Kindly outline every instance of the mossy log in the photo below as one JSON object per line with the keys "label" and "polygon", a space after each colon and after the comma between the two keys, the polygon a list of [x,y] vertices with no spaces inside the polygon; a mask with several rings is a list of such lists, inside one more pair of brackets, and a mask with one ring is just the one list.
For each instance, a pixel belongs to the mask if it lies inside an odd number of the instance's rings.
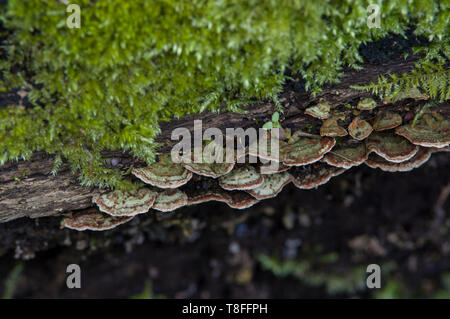
{"label": "mossy log", "polygon": [[[57,175],[51,175],[53,160],[51,156],[41,152],[36,152],[29,161],[8,162],[0,168],[0,222],[5,222],[23,217],[30,217],[34,218],[55,215],[59,213],[74,210],[86,209],[92,206],[92,196],[98,193],[98,189],[80,186],[76,176],[71,173],[68,165],[64,163],[59,169]],[[282,93],[279,98],[284,110],[282,126],[296,129],[308,126],[317,126],[319,121],[309,116],[304,114],[304,109],[313,104],[323,100],[332,105],[338,105],[355,104],[361,98],[370,97],[369,93],[349,88],[353,85],[364,85],[376,80],[379,76],[389,74],[400,74],[410,71],[413,67],[417,57],[411,57],[407,60],[397,59],[383,65],[365,65],[362,71],[346,70],[339,84],[325,87],[321,93],[314,97],[306,92],[293,81],[287,82]],[[277,109],[274,103],[270,102],[250,104],[245,114],[236,114],[228,112],[218,113],[205,112],[199,115],[190,115],[161,124],[162,134],[158,137],[159,142],[169,141],[172,130],[177,127],[186,127],[193,132],[193,119],[202,119],[204,130],[210,127],[216,127],[220,129],[241,127],[245,129],[251,126],[260,126],[269,120],[270,116]],[[125,152],[115,151],[104,155],[109,158],[114,158],[114,165],[125,170],[132,165],[136,166],[144,165]],[[405,104],[401,101],[393,104],[380,105],[378,109],[384,108],[391,110],[402,110]],[[450,105],[446,102],[436,107],[445,113],[450,113]],[[421,102],[413,102],[410,106],[416,110],[425,103]]]}

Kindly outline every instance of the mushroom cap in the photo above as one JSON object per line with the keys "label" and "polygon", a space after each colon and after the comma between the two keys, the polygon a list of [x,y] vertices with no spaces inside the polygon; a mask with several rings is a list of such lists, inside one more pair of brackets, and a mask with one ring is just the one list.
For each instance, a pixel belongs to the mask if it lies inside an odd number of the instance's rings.
{"label": "mushroom cap", "polygon": [[92,209],[87,211],[73,214],[73,215],[64,217],[61,223],[61,226],[67,228],[79,231],[90,230],[96,231],[100,231],[112,229],[116,227],[121,224],[125,223],[131,220],[134,216],[122,217],[115,217],[108,215],[103,214],[96,209]]}
{"label": "mushroom cap", "polygon": [[363,140],[369,136],[372,132],[373,131],[372,127],[367,121],[363,120],[358,117],[355,117],[348,127],[348,131],[351,137],[352,137],[357,140]]}
{"label": "mushroom cap", "polygon": [[291,172],[292,180],[294,184],[297,188],[304,189],[311,189],[323,184],[327,183],[331,178],[338,175],[342,173],[347,170],[344,168],[340,168],[328,165],[324,163],[316,163],[306,166],[293,168],[290,172]]}
{"label": "mushroom cap", "polygon": [[320,129],[320,135],[323,136],[336,137],[340,137],[348,135],[348,133],[346,129],[338,125],[337,120],[337,118],[330,118],[326,120],[325,120],[322,125]]}
{"label": "mushroom cap", "polygon": [[278,168],[275,168],[268,164],[259,166],[259,173],[263,175],[280,173],[288,170],[292,167],[290,166],[284,165],[283,163],[279,163],[275,162],[277,164]]}
{"label": "mushroom cap", "polygon": [[332,149],[335,144],[335,139],[330,137],[300,137],[294,142],[285,146],[288,150],[283,161],[284,164],[288,166],[294,166],[305,165],[313,163],[321,159],[324,155]]}
{"label": "mushroom cap", "polygon": [[221,192],[209,191],[208,192],[200,194],[198,194],[192,197],[188,196],[188,201],[187,205],[193,205],[210,201],[217,201],[221,202],[228,203],[232,200],[231,196],[225,192]]}
{"label": "mushroom cap", "polygon": [[393,103],[397,102],[401,100],[408,99],[421,100],[425,100],[429,98],[427,95],[421,93],[418,89],[414,87],[414,88],[407,89],[399,92],[399,93],[394,96],[388,97],[382,102],[387,103]]}
{"label": "mushroom cap", "polygon": [[228,190],[244,190],[253,189],[261,185],[264,181],[264,177],[256,171],[254,167],[250,165],[246,165],[248,166],[235,167],[230,173],[219,178],[219,183],[222,188]]}
{"label": "mushroom cap", "polygon": [[230,193],[232,198],[231,201],[227,203],[229,207],[237,209],[245,209],[250,207],[254,205],[260,201],[247,193],[242,191],[234,191]]}
{"label": "mushroom cap", "polygon": [[169,189],[163,191],[158,194],[153,206],[153,209],[158,210],[164,212],[169,212],[175,210],[188,204],[188,199],[187,195],[183,192],[177,189]]}
{"label": "mushroom cap", "polygon": [[397,127],[395,133],[404,137],[414,144],[426,147],[433,147],[440,148],[448,146],[450,143],[450,120],[444,118],[440,115],[436,114],[426,114],[416,123],[415,127],[409,124]]}
{"label": "mushroom cap", "polygon": [[182,189],[187,194],[188,198],[188,205],[192,205],[205,202],[212,201],[218,201],[228,203],[231,199],[231,195],[220,187],[217,180],[209,178],[204,178],[198,177],[198,181],[187,186]]}
{"label": "mushroom cap", "polygon": [[216,146],[217,151],[222,153],[222,157],[221,162],[215,162],[214,153],[211,158],[207,157],[205,159],[203,151],[207,152],[206,151],[207,146],[201,149],[196,149],[192,152],[191,161],[188,163],[184,163],[184,167],[188,170],[194,173],[199,175],[208,177],[217,178],[221,176],[229,173],[233,168],[236,160],[235,156],[229,158],[226,153],[224,148]]}
{"label": "mushroom cap", "polygon": [[138,214],[146,213],[151,208],[155,201],[157,193],[147,188],[141,188],[133,191],[126,191],[118,190],[94,196],[92,200],[97,205],[101,211],[112,216],[134,216]]}
{"label": "mushroom cap", "polygon": [[160,157],[160,161],[155,163],[150,166],[145,167],[141,168],[134,168],[131,173],[134,175],[145,183],[155,186],[159,188],[176,188],[181,186],[187,183],[192,177],[192,172],[188,171],[180,164],[174,163],[171,159],[170,154],[165,154]]}
{"label": "mushroom cap", "polygon": [[432,149],[432,153],[439,152],[450,152],[450,146],[445,146],[447,147],[437,148],[430,148]]}
{"label": "mushroom cap", "polygon": [[370,110],[374,109],[377,105],[376,101],[375,101],[371,98],[365,98],[360,100],[357,106],[358,109],[363,110]]}
{"label": "mushroom cap", "polygon": [[401,162],[392,162],[385,159],[384,158],[374,154],[371,154],[365,163],[368,166],[372,168],[378,168],[384,171],[393,172],[405,172],[421,166],[423,164],[428,161],[432,153],[432,149],[428,148],[420,148],[418,152],[414,156],[408,160]]}
{"label": "mushroom cap", "polygon": [[327,119],[330,115],[330,105],[326,103],[320,103],[318,104],[308,108],[305,110],[305,114],[309,115],[315,118],[323,120]]}
{"label": "mushroom cap", "polygon": [[[281,162],[283,158],[283,150],[286,144],[285,142],[280,139],[276,137],[268,136],[260,136],[258,140],[252,141],[245,153],[250,156],[257,157],[262,160],[273,161]],[[272,148],[273,145],[277,148]]]}
{"label": "mushroom cap", "polygon": [[227,174],[233,170],[235,163],[185,163],[184,166],[186,169],[196,174],[203,176],[215,178],[219,178],[219,177]]}
{"label": "mushroom cap", "polygon": [[393,112],[387,111],[385,112],[379,112],[376,117],[373,123],[373,129],[376,131],[381,131],[391,129],[396,127],[402,124],[402,119],[401,115],[398,114]]}
{"label": "mushroom cap", "polygon": [[398,163],[403,162],[411,158],[418,152],[419,148],[418,146],[411,143],[406,139],[389,131],[385,132],[375,132],[368,137],[366,141],[366,148],[368,152],[373,152],[389,161]]}
{"label": "mushroom cap", "polygon": [[254,197],[259,200],[269,198],[275,197],[284,187],[286,185],[291,182],[292,176],[287,172],[281,172],[283,173],[274,174],[265,176],[264,183],[260,186],[256,188],[251,190],[247,190],[248,193]]}
{"label": "mushroom cap", "polygon": [[340,145],[338,147],[334,148],[332,152],[327,153],[323,159],[324,162],[332,166],[343,168],[347,169],[362,164],[366,160],[368,156],[365,143],[352,144]]}

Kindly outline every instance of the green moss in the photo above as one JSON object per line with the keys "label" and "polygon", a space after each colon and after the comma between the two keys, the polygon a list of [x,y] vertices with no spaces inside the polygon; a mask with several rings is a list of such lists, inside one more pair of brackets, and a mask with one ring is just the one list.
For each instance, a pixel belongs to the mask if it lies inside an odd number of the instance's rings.
{"label": "green moss", "polygon": [[276,101],[284,81],[287,67],[293,73],[300,72],[306,81],[306,87],[316,92],[323,84],[337,82],[343,66],[357,67],[361,59],[358,52],[359,44],[394,33],[403,34],[408,25],[414,25],[417,34],[425,36],[431,41],[430,47],[424,49],[428,59],[448,50],[448,4],[429,0],[391,1],[382,7],[382,29],[369,29],[366,24],[368,1],[288,1],[258,0],[244,1],[220,0],[103,1],[77,0],[81,8],[81,28],[70,29],[64,24],[68,14],[62,1],[44,0],[10,0],[0,11],[0,19],[6,28],[0,34],[4,50],[0,54],[0,89],[4,91],[20,88],[27,90],[32,107],[23,108],[13,105],[0,109],[0,165],[9,160],[29,158],[34,151],[42,150],[55,155],[55,173],[62,159],[67,159],[83,184],[114,187],[125,186],[122,171],[105,168],[101,151],[122,149],[149,163],[153,161],[158,146],[154,139],[160,132],[159,123],[189,113],[226,110],[237,111],[251,101],[266,99]]}

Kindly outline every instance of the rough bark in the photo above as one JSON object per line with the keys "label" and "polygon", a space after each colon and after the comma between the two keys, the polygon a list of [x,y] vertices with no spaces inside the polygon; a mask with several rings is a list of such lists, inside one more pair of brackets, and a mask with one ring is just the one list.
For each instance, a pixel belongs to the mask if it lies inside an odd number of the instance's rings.
{"label": "rough bark", "polygon": [[[50,174],[52,167],[52,157],[42,152],[36,152],[29,161],[10,162],[0,167],[0,222],[4,222],[25,216],[33,218],[57,214],[61,212],[92,207],[91,198],[98,190],[94,188],[82,187],[71,172],[67,162],[62,165],[56,176]],[[411,69],[416,58],[412,57],[408,60],[398,59],[384,65],[366,65],[362,71],[347,70],[338,84],[326,87],[323,91],[315,97],[301,89],[297,89],[294,81],[288,82],[280,98],[284,111],[283,126],[292,127],[300,127],[307,123],[315,123],[313,119],[303,114],[302,110],[316,101],[324,99],[333,105],[341,105],[357,101],[359,97],[370,96],[367,93],[351,89],[349,85],[369,83],[381,75],[391,73],[401,74]],[[239,127],[245,128],[266,122],[271,114],[277,109],[273,103],[267,102],[248,106],[246,114],[237,114],[228,112],[220,113],[213,113],[207,112],[197,115],[190,115],[161,124],[162,133],[158,141],[169,141],[172,130],[177,127],[185,127],[193,131],[193,119],[199,119],[203,120],[203,129],[210,127],[216,127],[220,129]],[[122,167],[140,163],[124,152],[107,152],[106,156],[118,158]]]}

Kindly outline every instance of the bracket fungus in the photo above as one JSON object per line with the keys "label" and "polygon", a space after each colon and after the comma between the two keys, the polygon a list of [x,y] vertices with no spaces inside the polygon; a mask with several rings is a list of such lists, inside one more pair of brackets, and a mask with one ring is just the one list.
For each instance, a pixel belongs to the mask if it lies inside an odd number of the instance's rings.
{"label": "bracket fungus", "polygon": [[333,151],[326,154],[323,159],[324,162],[332,166],[343,168],[347,169],[362,164],[367,158],[367,154],[366,147],[365,143],[361,142],[360,143],[354,144],[339,145],[339,146],[333,149]]}
{"label": "bracket fungus", "polygon": [[306,114],[318,119],[323,120],[327,119],[330,115],[330,105],[326,103],[320,103],[316,105],[311,107],[310,107],[305,110],[305,114]]}
{"label": "bracket fungus", "polygon": [[348,135],[348,133],[346,129],[338,125],[337,120],[337,118],[330,118],[326,120],[325,120],[322,125],[320,129],[320,135],[323,136],[336,137],[340,137]]}
{"label": "bracket fungus", "polygon": [[[172,211],[183,206],[213,201],[223,202],[235,209],[245,209],[264,199],[275,197],[291,181],[299,189],[311,189],[326,183],[332,178],[355,166],[365,162],[367,166],[391,172],[402,172],[409,171],[420,166],[430,158],[432,153],[442,151],[450,151],[450,121],[435,112],[426,113],[417,121],[416,125],[401,125],[402,119],[400,115],[390,111],[383,111],[377,114],[371,125],[357,116],[349,125],[349,132],[339,126],[337,117],[332,117],[324,121],[320,129],[320,136],[296,130],[287,140],[265,135],[262,143],[252,144],[244,151],[245,159],[253,158],[257,164],[235,163],[237,156],[233,157],[234,162],[227,163],[206,162],[203,156],[193,163],[175,164],[168,155],[161,156],[160,161],[149,167],[133,169],[132,173],[143,181],[161,189],[160,193],[148,188],[141,188],[135,191],[115,191],[96,196],[92,199],[107,216],[97,211],[67,216],[61,224],[65,227],[81,230],[89,229],[96,230],[110,229],[130,220],[134,215],[147,212],[151,208],[164,212]],[[279,147],[278,152],[271,152],[274,145]],[[279,164],[273,167],[269,162]],[[336,136],[339,143],[336,147]]]}
{"label": "bracket fungus", "polygon": [[169,189],[159,193],[156,199],[152,208],[159,211],[164,212],[170,212],[184,206],[188,205],[188,199],[187,195],[183,192],[177,189]]}
{"label": "bracket fungus", "polygon": [[234,167],[235,163],[188,163],[184,164],[185,168],[190,171],[196,174],[203,176],[215,178],[225,175],[232,171]]}
{"label": "bracket fungus", "polygon": [[158,194],[147,188],[141,188],[134,191],[127,191],[117,190],[103,194],[100,194],[93,197],[92,201],[97,204],[100,210],[101,211],[112,216],[134,216],[138,214],[146,213],[153,205]]}
{"label": "bracket fungus", "polygon": [[100,231],[109,230],[114,228],[129,221],[133,218],[132,216],[126,217],[115,217],[108,215],[103,214],[95,209],[88,210],[88,211],[72,214],[63,218],[61,222],[61,227],[63,227],[79,231],[90,230],[96,231]]}
{"label": "bracket fungus", "polygon": [[404,137],[414,144],[426,147],[431,147],[442,148],[448,146],[450,143],[450,120],[445,118],[439,114],[425,114],[415,125],[409,124],[397,127],[395,133]]}
{"label": "bracket fungus", "polygon": [[299,137],[296,141],[286,146],[289,150],[286,154],[283,163],[289,166],[294,166],[305,165],[313,163],[319,160],[328,152],[332,149],[335,144],[335,139],[330,137]]}
{"label": "bracket fungus", "polygon": [[400,93],[391,96],[384,99],[383,103],[386,104],[391,103],[395,103],[401,100],[409,99],[420,100],[426,100],[430,97],[425,94],[421,93],[418,88],[414,87],[398,92]]}
{"label": "bracket fungus", "polygon": [[348,131],[351,137],[352,137],[357,140],[363,140],[369,136],[373,130],[372,126],[365,120],[363,120],[359,117],[355,117],[349,125],[348,127]]}
{"label": "bracket fungus", "polygon": [[363,98],[365,99],[361,99],[358,104],[357,107],[359,110],[370,110],[374,109],[377,105],[376,101],[370,98]]}
{"label": "bracket fungus", "polygon": [[219,178],[219,183],[222,188],[228,190],[244,190],[253,189],[261,185],[264,181],[264,177],[256,171],[256,170],[253,166],[247,165],[248,166],[235,167],[230,173]]}
{"label": "bracket fungus", "polygon": [[[272,161],[281,162],[284,157],[284,152],[285,148],[287,144],[282,140],[276,137],[269,137],[265,136],[260,138],[259,140],[252,141],[246,151],[246,155],[259,158],[260,160],[267,161]],[[276,149],[272,149],[272,147],[278,147],[278,152]]]}
{"label": "bracket fungus", "polygon": [[210,201],[216,201],[223,202],[227,203],[231,201],[231,197],[229,193],[220,187],[217,180],[212,179],[208,178],[202,178],[205,180],[199,182],[194,185],[189,185],[182,190],[187,194],[188,200],[188,205],[192,205]]}
{"label": "bracket fungus", "polygon": [[432,148],[427,148],[421,147],[417,153],[413,157],[408,160],[401,162],[393,162],[374,154],[371,154],[365,163],[368,166],[372,168],[378,168],[384,171],[393,172],[405,172],[421,166],[423,164],[428,161],[431,156],[432,152]]}
{"label": "bracket fungus", "polygon": [[401,115],[398,114],[393,112],[387,111],[385,112],[379,112],[375,118],[375,119],[373,123],[373,129],[376,131],[382,131],[392,129],[402,124],[402,119]]}
{"label": "bracket fungus", "polygon": [[209,191],[200,193],[197,194],[192,196],[188,195],[188,201],[187,205],[193,205],[210,201],[217,201],[221,202],[228,203],[232,200],[230,195],[225,192]]}
{"label": "bracket fungus", "polygon": [[[222,147],[217,146],[210,149],[215,152],[212,154],[208,154],[211,152],[207,151],[208,146],[205,146],[205,148],[200,150],[196,149],[192,152],[192,157],[190,163],[184,163],[184,167],[188,170],[198,175],[215,178],[222,176],[229,173],[234,167],[235,163],[235,159],[234,157],[230,159],[226,157],[227,155]],[[216,157],[217,156],[216,152],[221,152],[220,156]]]}
{"label": "bracket fungus", "polygon": [[288,166],[281,163],[279,163],[277,168],[275,168],[271,165],[270,164],[266,165],[263,165],[259,166],[259,173],[264,175],[268,175],[273,174],[284,172],[290,169],[291,167],[292,166]]}
{"label": "bracket fungus", "polygon": [[237,209],[243,209],[248,208],[254,205],[260,201],[257,199],[245,192],[239,191],[233,191],[235,192],[231,192],[231,199],[232,200],[227,203],[229,207]]}
{"label": "bracket fungus", "polygon": [[419,149],[419,147],[409,142],[408,140],[389,131],[387,132],[376,132],[370,135],[365,142],[366,144],[367,153],[373,152],[389,161],[394,162],[401,162],[405,161],[409,159],[415,155]]}
{"label": "bracket fungus", "polygon": [[258,200],[275,197],[284,187],[286,185],[291,182],[292,176],[287,172],[283,172],[281,173],[268,175],[266,176],[262,185],[258,187],[251,190],[247,190],[247,192]]}
{"label": "bracket fungus", "polygon": [[311,189],[323,184],[327,183],[332,177],[339,175],[347,170],[344,168],[340,168],[332,166],[322,163],[316,163],[308,166],[298,167],[291,170],[292,181],[297,188],[304,189]]}
{"label": "bracket fungus", "polygon": [[134,168],[131,173],[134,175],[145,183],[155,186],[159,188],[176,188],[181,186],[187,183],[193,176],[191,171],[187,170],[180,164],[174,163],[171,159],[170,154],[165,154],[160,157],[160,161],[155,163],[150,166],[145,167],[141,168]]}

